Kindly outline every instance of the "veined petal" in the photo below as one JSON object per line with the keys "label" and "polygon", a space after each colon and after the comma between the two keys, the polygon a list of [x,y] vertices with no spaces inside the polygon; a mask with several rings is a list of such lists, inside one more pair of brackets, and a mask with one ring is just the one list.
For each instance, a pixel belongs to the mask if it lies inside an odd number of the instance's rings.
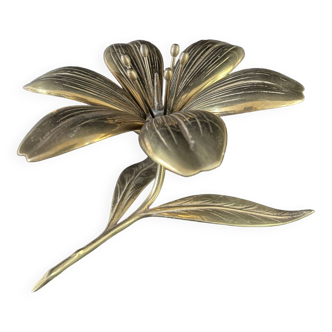
{"label": "veined petal", "polygon": [[115,109],[131,113],[136,115],[145,116],[144,114],[128,94],[113,82],[107,78],[91,70],[79,67],[62,67],[47,73],[39,77],[30,83],[24,86],[24,89],[33,92],[52,95],[71,99],[91,105],[109,106]]}
{"label": "veined petal", "polygon": [[47,115],[36,124],[23,140],[18,150],[18,154],[26,156],[28,161],[39,161],[56,156],[113,136],[129,131],[141,128],[144,123],[143,119],[137,116],[107,107],[99,106],[73,106],[59,109]]}
{"label": "veined petal", "polygon": [[[244,56],[244,50],[240,47],[229,44],[224,42],[212,40],[202,40],[189,46],[185,51],[189,53],[189,61],[184,67],[180,85],[173,108],[174,112],[181,110],[195,95],[215,82],[223,78],[230,72],[240,63]],[[170,100],[174,99],[176,84],[179,73],[180,66],[178,61],[175,67],[170,90]]]}
{"label": "veined petal", "polygon": [[139,138],[140,144],[145,153],[153,160],[163,166],[167,169],[180,175],[189,176],[218,167],[221,163],[223,159],[227,142],[227,132],[224,122],[218,117],[211,113],[202,111],[191,111],[187,112],[174,113],[170,115],[157,117],[149,121],[142,127]]}
{"label": "veined petal", "polygon": [[232,73],[222,80],[218,81],[201,92],[191,100],[188,104],[184,106],[183,110],[202,110],[209,111],[221,116],[274,108],[292,105],[301,102],[304,98],[303,93],[304,87],[296,81],[284,75],[277,72],[265,69],[248,69]]}
{"label": "veined petal", "polygon": [[[123,88],[129,92],[136,100],[143,110],[145,110],[144,104],[145,104],[137,90],[137,88],[127,76],[127,68],[121,61],[121,55],[128,55],[131,61],[131,68],[137,72],[138,76],[138,83],[141,87],[142,91],[146,98],[150,107],[153,108],[153,89],[151,92],[149,81],[154,82],[154,74],[158,72],[160,83],[160,92],[162,95],[163,77],[163,61],[162,56],[158,48],[151,43],[146,41],[138,40],[125,44],[115,44],[108,47],[104,53],[104,59],[107,66]],[[147,56],[149,69],[147,70],[144,59],[140,51],[140,48],[143,43],[147,46],[149,51]]]}

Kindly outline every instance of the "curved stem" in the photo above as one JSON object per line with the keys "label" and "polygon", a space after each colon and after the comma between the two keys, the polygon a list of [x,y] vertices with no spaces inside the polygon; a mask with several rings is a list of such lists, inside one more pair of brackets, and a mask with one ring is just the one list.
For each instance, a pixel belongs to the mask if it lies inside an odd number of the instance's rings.
{"label": "curved stem", "polygon": [[40,289],[57,276],[69,267],[78,261],[115,235],[117,234],[131,225],[136,221],[144,217],[146,213],[148,208],[151,206],[158,196],[162,187],[164,179],[165,173],[165,168],[158,164],[158,168],[155,181],[151,191],[148,196],[138,209],[127,218],[123,221],[116,225],[106,230],[94,240],[82,248],[77,250],[70,256],[48,271],[46,273],[37,283],[33,288],[32,291],[36,291]]}
{"label": "curved stem", "polygon": [[135,215],[135,213],[147,210],[154,202],[158,196],[161,190],[164,181],[165,173],[165,168],[160,165],[158,165],[155,181],[152,188],[150,193],[143,203],[141,205],[134,213]]}

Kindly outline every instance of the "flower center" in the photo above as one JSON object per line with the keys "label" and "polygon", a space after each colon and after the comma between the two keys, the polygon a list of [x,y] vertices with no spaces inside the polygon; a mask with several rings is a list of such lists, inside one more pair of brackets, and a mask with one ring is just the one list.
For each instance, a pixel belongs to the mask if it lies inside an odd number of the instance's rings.
{"label": "flower center", "polygon": [[[127,75],[136,88],[136,90],[144,104],[144,110],[147,115],[147,120],[151,117],[153,118],[162,115],[166,115],[173,112],[173,108],[176,102],[183,72],[184,67],[189,59],[189,54],[186,52],[182,52],[179,58],[179,63],[174,76],[175,81],[172,82],[174,69],[175,61],[179,53],[179,45],[175,44],[172,45],[170,50],[171,58],[171,62],[170,67],[164,70],[165,87],[164,98],[164,104],[162,101],[160,82],[158,73],[154,73],[154,78],[153,83],[148,59],[149,55],[149,47],[145,44],[140,45],[140,52],[143,59],[145,70],[146,71],[148,87],[153,97],[153,107],[150,106],[149,99],[144,90],[139,82],[136,70],[132,68],[130,57],[126,54],[121,54],[121,61],[127,70]],[[170,98],[170,90],[171,82],[175,88],[172,98]]]}

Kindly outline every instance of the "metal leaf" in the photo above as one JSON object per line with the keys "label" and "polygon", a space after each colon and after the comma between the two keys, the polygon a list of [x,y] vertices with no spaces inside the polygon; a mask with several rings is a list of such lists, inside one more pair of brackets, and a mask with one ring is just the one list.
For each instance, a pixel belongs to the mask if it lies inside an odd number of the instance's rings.
{"label": "metal leaf", "polygon": [[[127,76],[127,68],[121,61],[121,55],[128,55],[131,61],[131,68],[137,72],[138,76],[138,82],[151,108],[153,107],[153,92],[150,87],[149,80],[154,81],[154,74],[158,72],[160,85],[160,94],[162,93],[163,81],[163,58],[158,48],[148,41],[138,40],[125,44],[115,44],[108,47],[104,53],[104,59],[106,64],[112,73],[119,82],[123,88],[129,92],[139,104],[144,111],[145,109],[145,104],[132,81]],[[147,57],[149,70],[147,70],[142,54],[140,52],[140,48],[143,43],[148,47],[149,52]]]}
{"label": "metal leaf", "polygon": [[39,77],[30,83],[24,86],[24,89],[33,92],[57,96],[75,100],[81,102],[91,105],[109,106],[116,109],[145,117],[144,113],[136,104],[132,99],[129,94],[109,79],[91,70],[79,67],[63,67],[49,72]]}
{"label": "metal leaf", "polygon": [[127,168],[121,173],[119,177],[114,191],[112,203],[111,212],[109,220],[109,226],[113,226],[117,223],[148,184],[155,178],[157,170],[157,164],[149,158],[139,163],[132,165]]}
{"label": "metal leaf", "polygon": [[226,147],[227,139],[227,132],[224,122],[218,117],[212,113],[200,111],[192,111],[184,113],[180,112],[165,116],[161,116],[150,120],[142,127],[139,138],[141,147],[149,157],[169,170],[183,176],[189,176],[194,175],[202,171],[210,170],[219,166],[223,159]]}
{"label": "metal leaf", "polygon": [[[212,40],[202,40],[189,46],[185,51],[189,53],[189,62],[184,66],[183,73],[176,98],[173,109],[175,111],[181,110],[196,94],[210,85],[226,76],[230,72],[240,63],[244,56],[244,50],[240,47],[223,42]],[[175,89],[180,69],[179,60],[175,67],[170,90],[170,101],[174,98]]]}
{"label": "metal leaf", "polygon": [[265,69],[248,69],[232,73],[225,78],[215,83],[204,90],[197,95],[185,106],[183,110],[202,110],[209,111],[221,116],[274,108],[286,106],[301,102],[304,98],[302,91],[304,90],[303,86],[296,81],[284,75],[277,72]]}
{"label": "metal leaf", "polygon": [[309,210],[287,211],[275,209],[246,200],[228,196],[214,195],[196,195],[180,199],[149,210],[151,216],[172,218],[197,221],[202,222],[235,226],[274,226],[281,225],[295,221],[305,217],[313,213],[313,210]]}
{"label": "metal leaf", "polygon": [[129,131],[139,129],[144,124],[144,120],[137,116],[131,114],[107,107],[99,106],[73,106],[59,109],[49,114],[39,121],[26,136],[19,147],[18,154],[26,156],[28,161],[39,161],[59,155],[104,139],[113,136]]}

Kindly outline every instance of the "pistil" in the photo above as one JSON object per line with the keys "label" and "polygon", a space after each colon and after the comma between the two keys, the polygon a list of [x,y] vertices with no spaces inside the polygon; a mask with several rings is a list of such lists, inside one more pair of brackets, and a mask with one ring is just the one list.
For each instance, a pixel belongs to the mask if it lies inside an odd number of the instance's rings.
{"label": "pistil", "polygon": [[159,111],[161,110],[163,106],[162,107],[161,89],[159,77],[158,73],[155,73],[154,76],[154,110]]}
{"label": "pistil", "polygon": [[172,79],[173,73],[174,72],[170,69],[172,68],[166,68],[164,72],[164,78],[166,83],[165,87],[164,102],[164,115],[168,114],[167,113],[168,102],[169,98],[170,84]]}

